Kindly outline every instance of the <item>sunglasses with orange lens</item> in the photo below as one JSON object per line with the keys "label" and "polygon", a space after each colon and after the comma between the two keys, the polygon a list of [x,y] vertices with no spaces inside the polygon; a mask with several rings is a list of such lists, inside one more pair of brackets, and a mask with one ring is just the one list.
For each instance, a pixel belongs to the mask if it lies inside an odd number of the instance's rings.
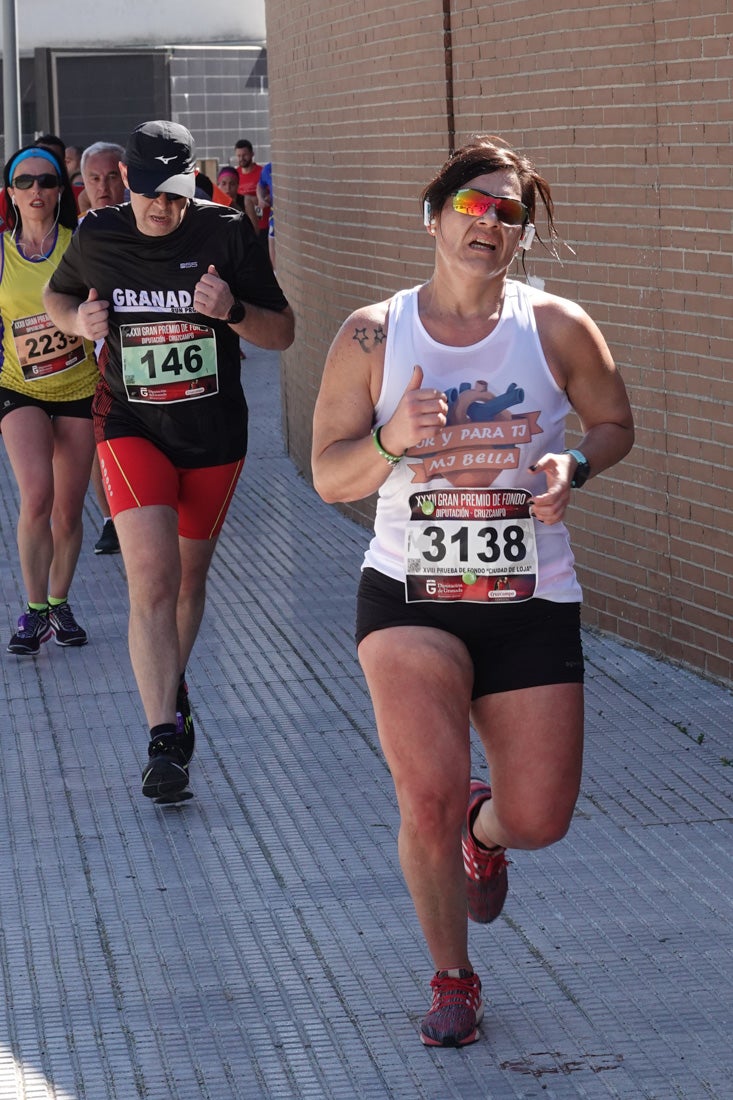
{"label": "sunglasses with orange lens", "polygon": [[529,212],[526,206],[518,200],[510,198],[494,196],[476,189],[469,188],[459,190],[452,195],[452,206],[456,212],[473,217],[479,217],[484,216],[492,206],[499,221],[510,226],[522,225],[529,220]]}

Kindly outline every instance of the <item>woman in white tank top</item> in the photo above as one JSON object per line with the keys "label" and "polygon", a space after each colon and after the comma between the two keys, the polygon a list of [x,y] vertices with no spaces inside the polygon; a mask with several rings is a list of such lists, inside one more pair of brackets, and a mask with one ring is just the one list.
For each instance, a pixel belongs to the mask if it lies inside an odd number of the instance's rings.
{"label": "woman in white tank top", "polygon": [[[626,391],[601,332],[581,307],[507,277],[515,257],[532,244],[537,197],[545,208],[550,246],[556,238],[550,187],[527,158],[495,138],[478,137],[451,156],[422,193],[425,227],[435,240],[435,269],[429,282],[352,313],[337,334],[328,356],[314,418],[313,471],[315,488],[327,502],[346,502],[379,493],[374,535],[365,555],[357,612],[358,655],[371,693],[380,739],[395,785],[401,816],[400,861],[435,968],[432,1005],[421,1023],[420,1038],[428,1046],[461,1046],[476,1040],[483,1011],[481,984],[468,955],[467,918],[487,924],[500,914],[507,894],[507,848],[537,849],[561,840],[569,827],[580,784],[583,736],[583,668],[579,613],[581,597],[564,517],[573,489],[623,459],[633,444],[633,422]],[[484,748],[492,785],[470,776],[470,722]],[[575,449],[566,450],[564,423],[573,408],[584,432]]]}

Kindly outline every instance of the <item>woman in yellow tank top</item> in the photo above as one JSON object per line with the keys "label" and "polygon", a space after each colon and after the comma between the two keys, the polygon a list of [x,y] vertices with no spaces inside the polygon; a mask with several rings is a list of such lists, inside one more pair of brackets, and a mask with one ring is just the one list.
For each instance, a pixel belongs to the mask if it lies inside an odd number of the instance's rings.
{"label": "woman in yellow tank top", "polygon": [[42,308],[42,291],[68,245],[76,222],[75,204],[65,168],[47,148],[30,146],[17,151],[5,165],[4,180],[9,202],[7,226],[0,239],[0,317],[3,341],[0,353],[0,430],[21,497],[17,536],[21,568],[28,602],[7,648],[9,653],[34,656],[52,635],[61,646],[86,645],[87,634],[76,622],[67,598],[82,543],[82,510],[89,479],[94,446],[90,404],[98,376],[91,343],[60,333]]}

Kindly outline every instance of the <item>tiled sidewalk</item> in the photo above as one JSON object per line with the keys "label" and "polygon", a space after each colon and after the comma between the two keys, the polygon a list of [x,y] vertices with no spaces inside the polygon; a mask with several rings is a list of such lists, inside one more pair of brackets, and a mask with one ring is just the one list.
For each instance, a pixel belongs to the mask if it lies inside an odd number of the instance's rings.
{"label": "tiled sidewalk", "polygon": [[[90,634],[90,646],[71,652],[47,643],[37,661],[1,654],[0,731],[0,1100],[495,1100],[533,1098],[729,1100],[733,1097],[733,697],[730,692],[602,637],[586,635],[588,760],[575,823],[567,840],[545,852],[512,854],[511,893],[503,917],[490,927],[471,927],[471,951],[489,999],[480,1042],[461,1051],[426,1051],[416,1029],[429,1001],[430,964],[396,860],[396,806],[352,641],[354,593],[366,532],[320,501],[284,455],[280,431],[276,356],[249,350],[243,373],[252,411],[252,448],[211,574],[207,613],[188,674],[200,744],[191,782],[197,797],[180,809],[158,810],[140,796],[139,775],[147,740],[127,653],[126,589],[121,558],[93,556],[99,520],[91,493],[73,605]],[[15,545],[16,491],[0,444],[1,626],[9,638],[22,591]]]}

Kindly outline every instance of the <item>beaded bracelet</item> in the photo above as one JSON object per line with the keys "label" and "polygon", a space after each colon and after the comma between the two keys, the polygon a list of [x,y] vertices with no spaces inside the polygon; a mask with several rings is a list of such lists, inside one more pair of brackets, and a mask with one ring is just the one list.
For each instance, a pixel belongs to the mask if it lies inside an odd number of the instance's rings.
{"label": "beaded bracelet", "polygon": [[396,466],[401,460],[401,456],[393,455],[384,448],[381,443],[380,436],[381,426],[377,426],[372,432],[372,438],[376,449],[380,456],[386,460],[391,466]]}

